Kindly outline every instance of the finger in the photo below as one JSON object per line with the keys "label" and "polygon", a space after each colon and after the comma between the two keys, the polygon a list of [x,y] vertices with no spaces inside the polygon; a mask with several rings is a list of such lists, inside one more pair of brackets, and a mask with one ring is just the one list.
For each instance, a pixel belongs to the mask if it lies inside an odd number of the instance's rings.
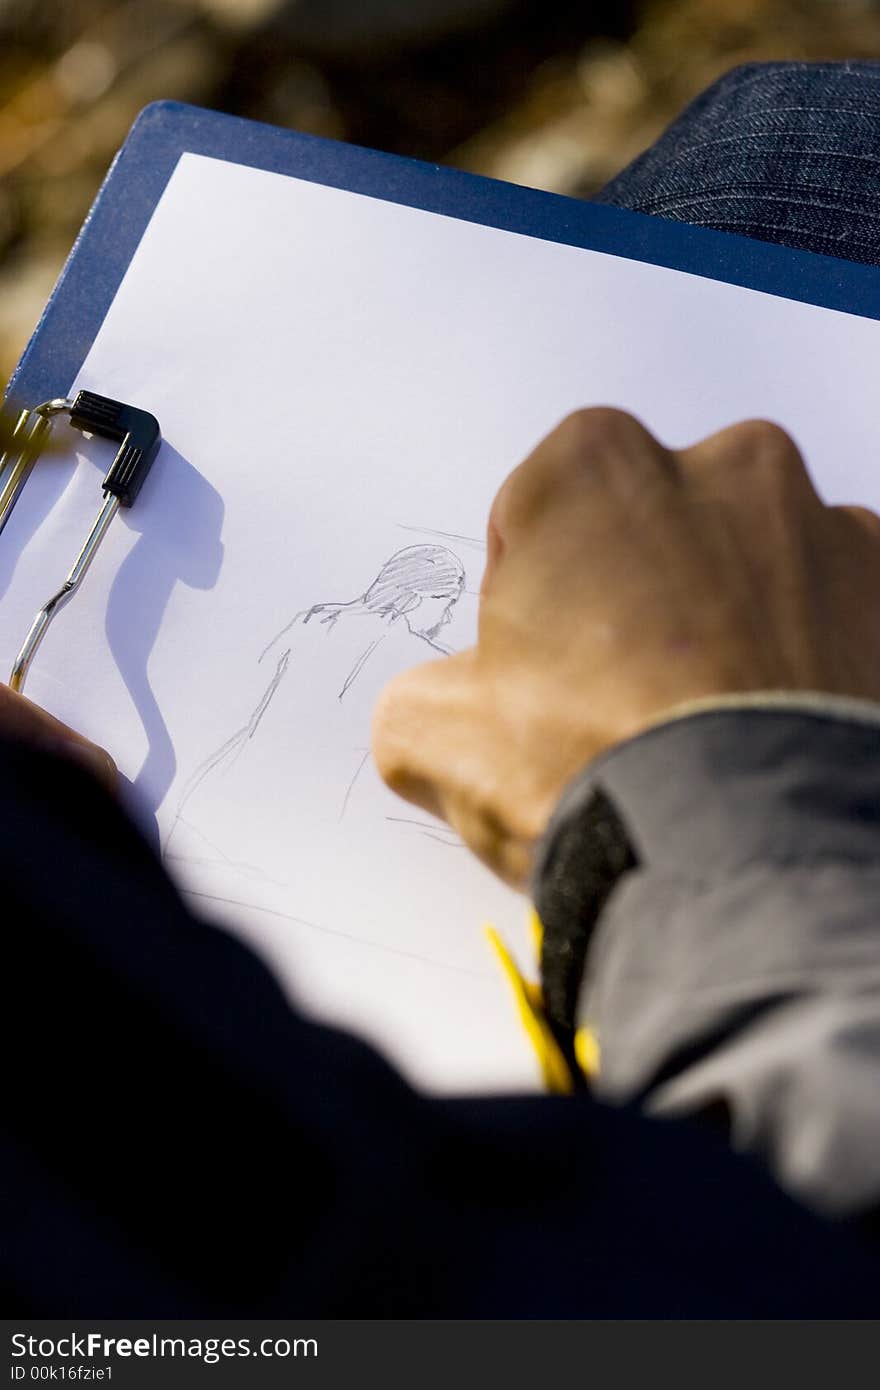
{"label": "finger", "polygon": [[529,881],[537,838],[512,833],[511,828],[485,808],[475,808],[467,797],[457,798],[453,796],[446,799],[444,819],[455,829],[472,853],[494,873],[515,889],[523,890]]}
{"label": "finger", "polygon": [[471,651],[419,665],[394,678],[381,692],[374,711],[372,726],[372,749],[377,768],[385,783],[401,797],[442,818],[446,818],[446,790],[451,778],[461,777],[467,761],[462,747],[469,738],[470,714],[473,705],[468,671],[474,657]]}
{"label": "finger", "polygon": [[568,415],[506,479],[492,503],[487,530],[487,563],[481,594],[487,593],[506,551],[533,528],[540,516],[551,506],[567,507],[577,502],[587,502],[593,519],[601,526],[603,510],[629,506],[656,484],[667,484],[676,477],[675,457],[632,415],[610,407],[591,407]]}
{"label": "finger", "polygon": [[848,504],[833,505],[829,510],[852,522],[859,531],[868,538],[876,542],[880,542],[880,516],[873,510],[863,506]]}
{"label": "finger", "polygon": [[481,680],[478,653],[474,650],[412,669],[390,682],[380,696],[373,722],[373,751],[378,770],[388,786],[403,798],[446,821],[485,864],[514,887],[522,887],[527,880],[538,831],[527,822],[525,811],[531,799],[516,793],[516,778],[503,780],[511,795],[501,794],[497,772],[509,754],[509,742],[493,715],[496,709]]}
{"label": "finger", "polygon": [[486,562],[481,582],[479,594],[480,602],[484,599],[487,594],[501,560],[504,550],[504,543],[498,523],[497,517],[493,515],[495,504],[497,500],[497,494],[487,525]]}
{"label": "finger", "polygon": [[734,424],[677,453],[677,463],[684,482],[700,489],[754,506],[756,497],[784,499],[821,505],[804,460],[793,438],[776,422],[760,419],[751,419]]}
{"label": "finger", "polygon": [[823,531],[825,546],[834,545],[841,560],[845,560],[841,571],[861,595],[861,600],[853,598],[860,606],[875,601],[880,582],[880,516],[868,508],[854,505],[837,505],[825,509],[824,519],[833,523],[832,529]]}
{"label": "finger", "polygon": [[0,684],[0,735],[10,740],[23,742],[56,755],[70,758],[86,768],[111,790],[115,789],[118,775],[114,762],[108,753],[80,735],[25,697]]}

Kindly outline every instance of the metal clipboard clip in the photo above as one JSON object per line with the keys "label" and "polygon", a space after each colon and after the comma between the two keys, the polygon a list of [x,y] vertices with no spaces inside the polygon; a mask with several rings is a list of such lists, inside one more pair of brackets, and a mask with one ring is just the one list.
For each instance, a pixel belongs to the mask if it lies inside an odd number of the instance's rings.
{"label": "metal clipboard clip", "polygon": [[21,693],[33,659],[54,616],[66,605],[79,587],[118,508],[133,505],[157,455],[162,438],[157,418],[145,411],[88,391],[80,391],[74,399],[56,398],[18,415],[9,446],[0,457],[0,533],[5,525],[59,415],[67,415],[74,429],[119,442],[119,448],[102,484],[103,504],[70,572],[60,588],[39,611],[16,658],[9,681],[10,688]]}

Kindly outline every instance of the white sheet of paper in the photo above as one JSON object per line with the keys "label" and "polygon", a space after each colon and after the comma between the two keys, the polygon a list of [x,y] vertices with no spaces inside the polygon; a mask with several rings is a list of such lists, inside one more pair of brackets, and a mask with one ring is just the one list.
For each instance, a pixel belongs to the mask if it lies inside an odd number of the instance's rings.
{"label": "white sheet of paper", "polygon": [[[134,802],[194,906],[242,932],[305,1008],[370,1036],[414,1079],[437,1090],[534,1087],[537,1074],[480,926],[492,920],[523,950],[525,901],[498,885],[441,826],[385,791],[367,755],[372,700],[392,672],[473,641],[487,507],[506,474],[567,410],[599,402],[631,409],[669,445],[683,445],[744,416],[771,417],[793,432],[826,499],[879,506],[878,323],[633,261],[537,240],[195,155],[182,156],[76,382],[58,382],[59,393],[85,387],[155,412],[166,442],[136,508],[116,519],[81,593],[51,630],[29,676],[28,695],[109,748],[135,787]],[[32,477],[0,544],[0,656],[8,669],[37,608],[65,574],[96,512],[111,445],[81,440],[78,454],[44,464]],[[381,590],[407,612],[393,624],[376,611]]]}

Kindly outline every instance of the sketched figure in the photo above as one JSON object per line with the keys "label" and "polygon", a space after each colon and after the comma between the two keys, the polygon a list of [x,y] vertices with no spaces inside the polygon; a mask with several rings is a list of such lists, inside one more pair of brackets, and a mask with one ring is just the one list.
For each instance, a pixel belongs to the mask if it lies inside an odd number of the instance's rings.
{"label": "sketched figure", "polygon": [[[335,646],[344,627],[352,634],[365,633],[369,640],[357,654],[335,694],[341,703],[382,645],[395,633],[418,640],[442,655],[451,650],[438,639],[464,589],[466,575],[460,558],[443,545],[411,545],[390,556],[365,592],[346,602],[321,602],[297,613],[260,654],[259,663],[273,650],[278,652],[271,679],[248,720],[190,776],[182,791],[173,825],[166,841],[165,852],[168,857],[196,857],[191,853],[178,853],[178,845],[183,849],[180,827],[185,825],[213,854],[242,871],[264,876],[255,866],[232,860],[199,828],[200,817],[190,814],[194,797],[209,777],[228,772],[253,740],[292,670],[308,677],[313,674],[296,665],[295,632],[300,627],[324,628]],[[370,755],[362,742],[360,747],[350,745],[351,759],[345,788],[341,783],[339,820],[343,817],[354,786]]]}
{"label": "sketched figure", "polygon": [[450,649],[436,639],[449,620],[464,587],[465,574],[461,561],[446,547],[435,545],[414,545],[396,552],[383,566],[376,578],[363,594],[346,603],[320,603],[298,613],[261,654],[260,660],[299,622],[306,624],[317,618],[319,624],[332,628],[341,620],[378,619],[383,629],[374,637],[358,658],[339,692],[339,699],[343,697],[390,628],[402,620],[410,633],[443,654],[449,654]]}

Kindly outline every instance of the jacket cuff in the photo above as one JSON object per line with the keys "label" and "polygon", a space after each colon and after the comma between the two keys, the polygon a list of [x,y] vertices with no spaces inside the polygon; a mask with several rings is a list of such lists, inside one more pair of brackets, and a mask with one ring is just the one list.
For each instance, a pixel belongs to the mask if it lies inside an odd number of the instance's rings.
{"label": "jacket cuff", "polygon": [[623,878],[632,871],[696,888],[736,875],[755,863],[784,863],[817,857],[880,857],[880,758],[880,706],[866,701],[771,693],[711,702],[670,712],[666,720],[598,757],[565,790],[536,852],[531,894],[543,925],[542,976],[548,1015],[567,1043],[576,1025],[577,1002],[589,963],[590,946],[600,915]]}

